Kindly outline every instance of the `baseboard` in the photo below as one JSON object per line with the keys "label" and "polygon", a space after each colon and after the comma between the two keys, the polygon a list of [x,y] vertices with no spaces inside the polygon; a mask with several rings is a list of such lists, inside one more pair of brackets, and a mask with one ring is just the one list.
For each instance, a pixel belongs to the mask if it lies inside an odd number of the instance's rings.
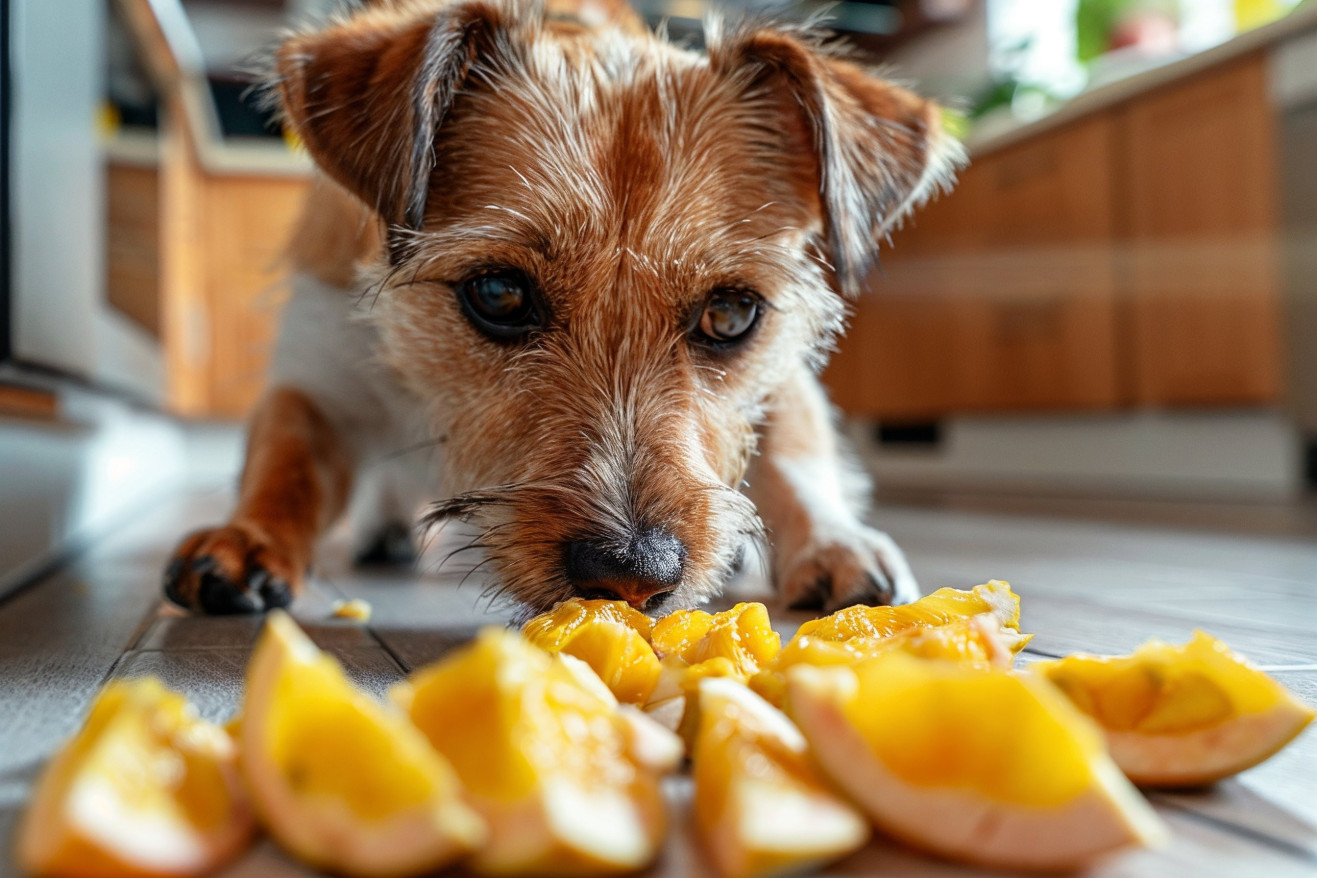
{"label": "baseboard", "polygon": [[849,430],[862,458],[881,487],[1066,494],[1171,499],[1284,500],[1303,493],[1304,447],[1296,429],[1281,413],[1269,412],[1210,412],[1031,417],[962,417],[941,421],[935,443],[878,443],[872,424],[852,423]]}

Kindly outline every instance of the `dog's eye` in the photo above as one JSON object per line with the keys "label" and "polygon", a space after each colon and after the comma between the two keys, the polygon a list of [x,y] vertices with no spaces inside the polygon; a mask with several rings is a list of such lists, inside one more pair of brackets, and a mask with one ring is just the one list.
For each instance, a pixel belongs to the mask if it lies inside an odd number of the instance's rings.
{"label": "dog's eye", "polygon": [[476,275],[461,283],[458,288],[459,299],[467,316],[476,327],[486,334],[499,339],[508,339],[520,336],[531,330],[542,327],[542,318],[536,305],[530,280],[522,273],[513,269]]}
{"label": "dog's eye", "polygon": [[757,322],[763,310],[763,300],[756,292],[740,289],[720,289],[713,292],[707,301],[699,323],[699,331],[706,341],[722,346],[733,343],[746,337]]}

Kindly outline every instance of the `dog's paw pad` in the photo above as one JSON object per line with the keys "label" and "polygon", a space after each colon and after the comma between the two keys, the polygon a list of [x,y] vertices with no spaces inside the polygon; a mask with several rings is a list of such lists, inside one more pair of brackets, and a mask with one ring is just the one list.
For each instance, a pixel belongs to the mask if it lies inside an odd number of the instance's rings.
{"label": "dog's paw pad", "polygon": [[784,598],[788,609],[799,611],[818,611],[823,609],[832,588],[831,577],[826,574],[821,574],[810,580],[803,580],[788,592],[784,592]]}
{"label": "dog's paw pad", "polygon": [[292,601],[297,587],[296,568],[289,559],[289,555],[268,538],[251,528],[232,525],[193,533],[179,547],[164,573],[163,588],[166,598],[181,607],[211,615],[253,614],[288,606]]}
{"label": "dog's paw pad", "polygon": [[203,558],[194,563],[193,570],[199,574],[200,579],[197,589],[197,599],[202,610],[209,615],[229,615],[252,614],[260,612],[264,609],[263,603],[258,593],[248,590],[246,586],[237,584],[215,569],[213,559]]}
{"label": "dog's paw pad", "polygon": [[853,605],[885,605],[907,603],[919,597],[918,587],[903,554],[886,535],[868,528],[858,528],[853,532],[811,543],[798,552],[786,567],[780,581],[784,601],[790,609],[815,610],[832,613]]}

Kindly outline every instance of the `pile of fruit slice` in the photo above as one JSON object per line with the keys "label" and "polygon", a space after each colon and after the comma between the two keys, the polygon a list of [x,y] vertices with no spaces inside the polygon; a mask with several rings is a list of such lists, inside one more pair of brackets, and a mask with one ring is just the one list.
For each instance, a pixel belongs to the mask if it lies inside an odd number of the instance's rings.
{"label": "pile of fruit slice", "polygon": [[622,708],[593,670],[571,656],[552,656],[507,630],[486,629],[473,644],[400,684],[385,704],[354,688],[336,661],[319,651],[285,613],[271,613],[249,663],[242,716],[227,730],[195,719],[184,699],[153,680],[112,683],[98,696],[82,732],[51,761],[18,836],[22,865],[31,874],[57,876],[200,875],[213,871],[248,845],[254,834],[253,810],[277,843],[306,864],[351,877],[425,875],[460,860],[484,874],[602,874],[634,871],[654,860],[664,835],[667,814],[658,783],[682,761],[681,741],[637,710]]}
{"label": "pile of fruit slice", "polygon": [[[259,822],[283,848],[310,865],[351,876],[415,876],[458,863],[482,874],[593,875],[633,872],[656,861],[669,825],[663,780],[691,756],[693,831],[717,872],[730,878],[780,874],[837,859],[864,844],[872,828],[940,856],[1000,868],[1072,870],[1119,849],[1158,842],[1166,828],[1134,787],[1199,785],[1233,774],[1274,754],[1313,720],[1314,712],[1218,641],[1201,632],[1181,648],[1153,642],[1127,657],[1074,656],[1012,670],[1013,659],[1030,638],[1019,631],[1019,600],[1005,583],[993,581],[964,592],[945,588],[903,608],[852,607],[804,624],[784,648],[762,604],[744,603],[720,613],[681,611],[655,623],[621,602],[572,600],[529,622],[523,634],[487,628],[472,643],[394,687],[384,704],[363,693],[280,611],[271,614],[249,664],[242,716],[226,729],[199,720],[184,698],[151,680],[113,682],[100,693],[81,732],[56,755],[37,784],[18,834],[19,865],[36,876],[200,875],[214,870],[248,846]],[[666,713],[682,738],[654,721]]]}

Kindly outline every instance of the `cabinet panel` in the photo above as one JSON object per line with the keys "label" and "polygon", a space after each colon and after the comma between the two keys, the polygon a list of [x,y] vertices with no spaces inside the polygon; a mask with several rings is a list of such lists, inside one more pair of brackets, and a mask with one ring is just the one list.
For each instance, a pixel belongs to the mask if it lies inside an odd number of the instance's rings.
{"label": "cabinet panel", "polygon": [[957,304],[930,286],[913,295],[892,292],[888,287],[882,293],[868,294],[857,305],[848,334],[841,342],[824,377],[834,403],[850,415],[912,420],[935,417],[957,408],[955,377],[957,352],[952,330]]}
{"label": "cabinet panel", "polygon": [[272,177],[212,177],[206,181],[206,214],[204,222],[204,244],[210,343],[208,409],[210,415],[245,416],[263,389],[278,322],[279,312],[287,294],[283,253],[301,209],[308,183],[304,179]]}
{"label": "cabinet panel", "polygon": [[106,295],[110,304],[158,339],[161,333],[160,236],[159,224],[160,202],[159,174],[155,167],[110,163],[106,169]]}
{"label": "cabinet panel", "polygon": [[1254,404],[1274,402],[1280,395],[1280,369],[1276,231],[1277,225],[1275,116],[1268,100],[1265,58],[1256,56],[1137,101],[1126,110],[1125,163],[1128,169],[1130,258],[1129,268],[1137,400],[1157,404]]}
{"label": "cabinet panel", "polygon": [[915,217],[910,227],[897,235],[869,294],[859,302],[853,327],[829,376],[840,406],[856,414],[891,418],[932,416],[952,412],[1114,407],[1122,398],[1118,362],[1112,154],[1115,134],[1111,115],[1102,114],[976,161],[964,174],[957,190]]}

